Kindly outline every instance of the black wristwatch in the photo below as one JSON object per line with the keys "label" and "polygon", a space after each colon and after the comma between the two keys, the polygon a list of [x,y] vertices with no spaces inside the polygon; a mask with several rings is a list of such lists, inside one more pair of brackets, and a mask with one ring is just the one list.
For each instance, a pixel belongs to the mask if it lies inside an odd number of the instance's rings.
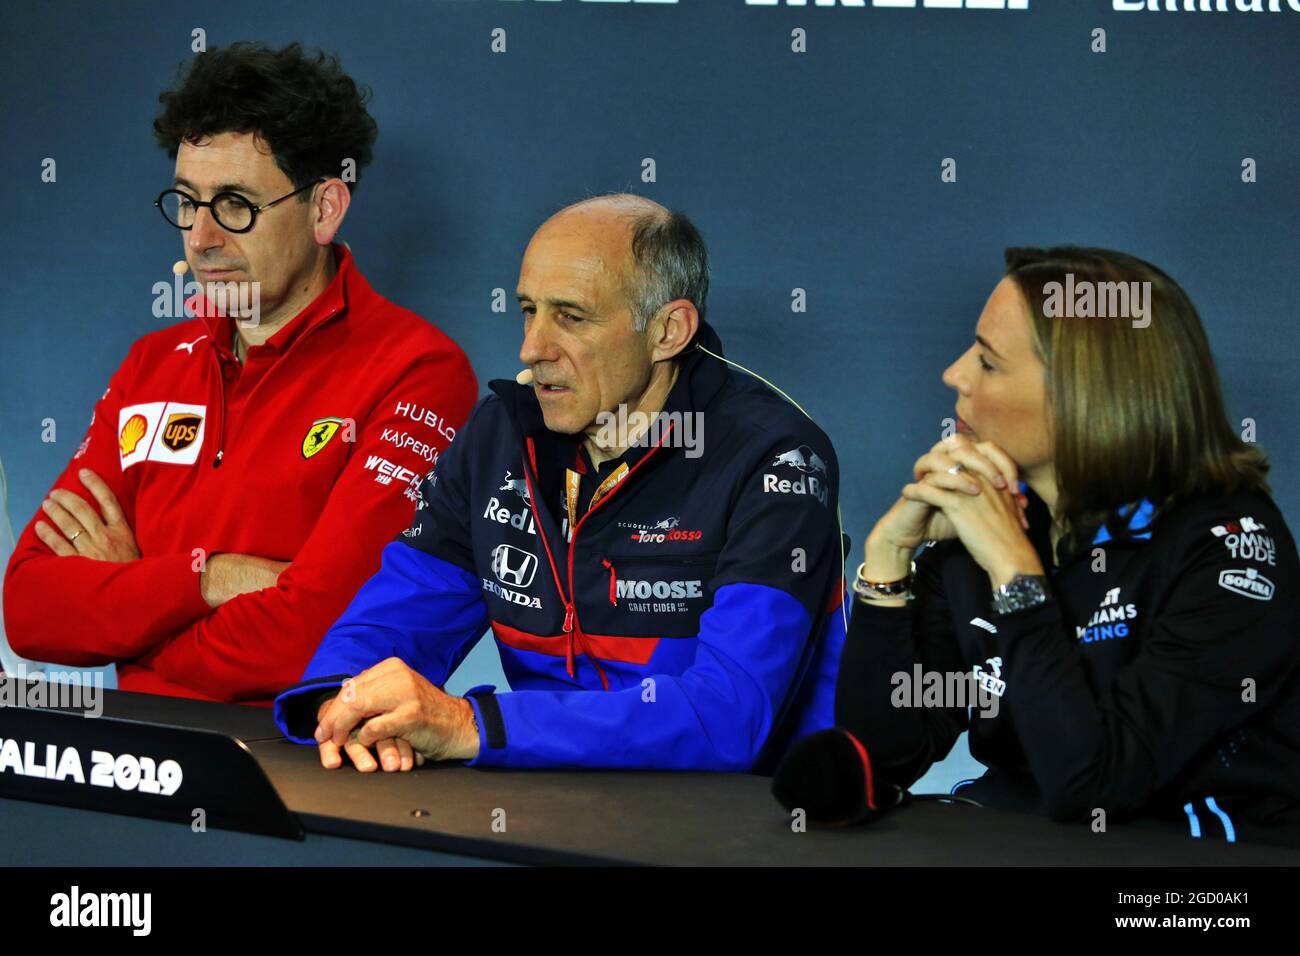
{"label": "black wristwatch", "polygon": [[1011,581],[994,590],[992,600],[994,611],[999,614],[1008,614],[1045,603],[1048,597],[1046,576],[1016,573]]}

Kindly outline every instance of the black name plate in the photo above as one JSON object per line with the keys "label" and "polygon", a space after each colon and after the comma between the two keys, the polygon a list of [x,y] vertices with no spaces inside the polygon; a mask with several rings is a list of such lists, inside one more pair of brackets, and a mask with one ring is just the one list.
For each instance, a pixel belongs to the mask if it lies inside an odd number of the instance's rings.
{"label": "black name plate", "polygon": [[304,835],[302,824],[288,809],[243,741],[210,731],[161,725],[27,706],[0,706],[0,796],[190,824],[193,829],[211,827],[302,840]]}

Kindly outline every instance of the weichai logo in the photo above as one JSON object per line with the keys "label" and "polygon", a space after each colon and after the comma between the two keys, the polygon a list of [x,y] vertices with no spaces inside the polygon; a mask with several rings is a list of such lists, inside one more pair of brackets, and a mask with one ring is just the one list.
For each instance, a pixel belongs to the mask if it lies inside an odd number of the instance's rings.
{"label": "weichai logo", "polygon": [[196,438],[202,419],[199,415],[187,413],[180,413],[169,416],[161,439],[164,445],[174,451],[179,451],[189,446]]}

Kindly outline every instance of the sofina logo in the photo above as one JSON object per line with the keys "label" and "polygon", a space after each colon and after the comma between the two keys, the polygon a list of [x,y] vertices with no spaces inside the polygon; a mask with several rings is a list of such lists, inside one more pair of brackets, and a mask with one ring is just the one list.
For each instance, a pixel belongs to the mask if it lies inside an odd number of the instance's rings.
{"label": "sofina logo", "polygon": [[1225,589],[1242,596],[1264,601],[1271,600],[1276,587],[1273,582],[1253,568],[1245,569],[1225,569],[1219,573],[1218,584]]}

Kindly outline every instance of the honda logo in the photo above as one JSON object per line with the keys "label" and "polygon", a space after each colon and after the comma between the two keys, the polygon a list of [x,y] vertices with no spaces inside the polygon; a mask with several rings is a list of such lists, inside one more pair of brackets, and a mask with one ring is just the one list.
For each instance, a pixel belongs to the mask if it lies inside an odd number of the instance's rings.
{"label": "honda logo", "polygon": [[533,554],[505,544],[495,547],[492,553],[491,569],[501,583],[521,588],[528,588],[533,580],[539,559]]}

